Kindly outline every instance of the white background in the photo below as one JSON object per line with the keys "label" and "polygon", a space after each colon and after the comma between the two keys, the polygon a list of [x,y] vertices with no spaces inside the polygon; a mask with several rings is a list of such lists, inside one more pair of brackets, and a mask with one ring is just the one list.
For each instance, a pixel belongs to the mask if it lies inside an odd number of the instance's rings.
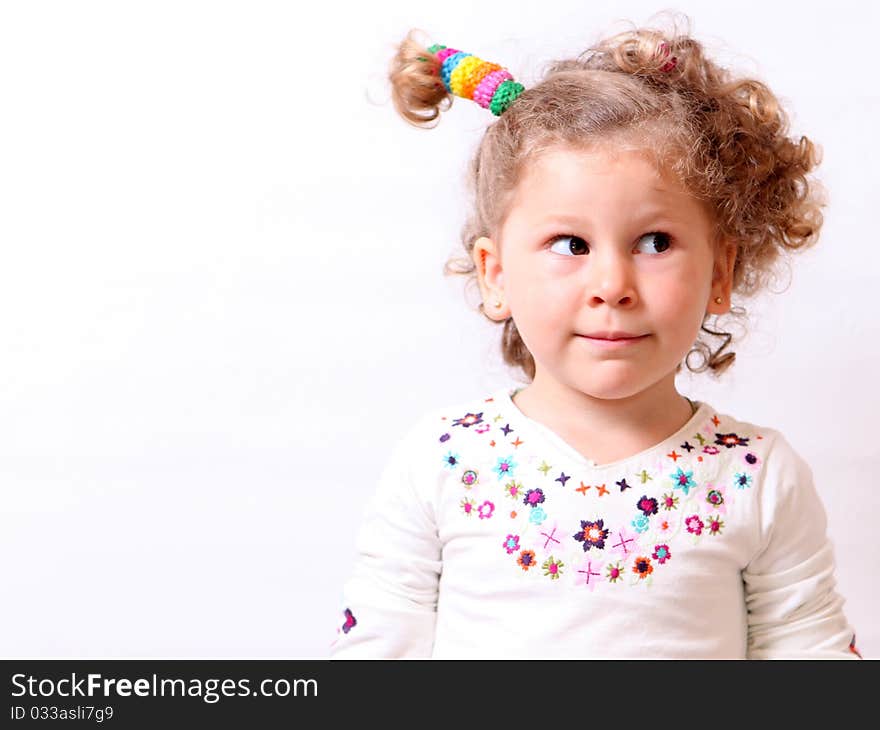
{"label": "white background", "polygon": [[[497,330],[483,320],[457,280],[442,278],[442,264],[459,246],[465,165],[493,115],[459,98],[435,130],[412,129],[392,109],[384,74],[397,42],[414,26],[440,42],[504,65],[528,88],[551,59],[576,54],[626,19],[642,24],[664,7],[651,2],[490,2],[305,4],[292,2],[31,2],[0,3],[0,655],[7,657],[324,657],[334,636],[361,514],[391,447],[419,413],[519,380],[500,363]],[[682,2],[672,8],[690,15],[693,32],[719,60],[767,82],[792,112],[792,134],[806,134],[825,148],[820,176],[831,194],[821,244],[794,262],[791,287],[749,305],[754,317],[732,372],[719,383],[683,374],[680,389],[744,420],[779,428],[812,465],[836,549],[839,585],[864,656],[880,656],[877,580],[880,448],[878,417],[880,246],[878,239],[876,46],[860,31],[880,22],[877,6],[853,2],[816,5],[743,1],[733,4]]]}

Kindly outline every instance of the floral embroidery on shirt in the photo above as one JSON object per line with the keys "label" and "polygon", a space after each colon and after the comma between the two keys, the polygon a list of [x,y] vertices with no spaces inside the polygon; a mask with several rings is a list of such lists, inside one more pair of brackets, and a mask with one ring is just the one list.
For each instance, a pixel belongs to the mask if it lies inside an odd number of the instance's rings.
{"label": "floral embroidery on shirt", "polygon": [[519,549],[519,535],[514,535],[508,534],[502,546],[507,550],[507,554],[511,554]]}
{"label": "floral embroidery on shirt", "polygon": [[477,482],[478,476],[478,472],[472,469],[468,469],[463,473],[462,478],[462,482],[466,488],[470,488]]}
{"label": "floral embroidery on shirt", "polygon": [[639,514],[634,520],[632,520],[631,524],[638,533],[642,533],[646,532],[649,528],[649,522],[648,517],[643,514]]}
{"label": "floral embroidery on shirt", "polygon": [[611,546],[613,551],[619,552],[625,557],[634,552],[639,550],[638,540],[637,536],[630,535],[624,527],[619,530],[615,530],[611,537]]}
{"label": "floral embroidery on shirt", "polygon": [[[705,419],[687,439],[645,453],[645,461],[630,463],[616,474],[592,464],[580,471],[577,463],[564,462],[557,453],[542,453],[534,448],[537,439],[531,438],[504,414],[491,409],[474,409],[452,423],[472,433],[456,444],[461,448],[445,453],[444,465],[471,495],[457,503],[466,517],[475,513],[489,525],[500,493],[479,479],[492,469],[505,496],[529,509],[504,509],[505,520],[494,529],[484,528],[497,535],[497,543],[525,574],[537,565],[544,576],[561,585],[575,585],[601,591],[614,584],[649,586],[665,572],[654,568],[669,564],[674,553],[680,570],[705,543],[704,532],[722,541],[739,491],[751,487],[764,461],[758,450],[762,436],[725,428],[724,420],[715,415]],[[601,497],[611,510],[591,519],[572,519],[576,502],[588,507]],[[512,454],[499,456],[490,447],[516,446],[531,442],[515,459]],[[638,484],[643,492],[636,501],[620,496]],[[623,502],[636,506],[636,514],[622,512]],[[614,562],[601,561],[602,555],[616,553]],[[742,450],[723,459],[718,456],[738,447]],[[491,433],[491,441],[476,435],[481,432]],[[476,451],[465,451],[468,439]],[[573,490],[561,490],[573,479]],[[676,546],[687,535],[690,539]],[[735,468],[724,474],[732,463]]]}
{"label": "floral embroidery on shirt", "polygon": [[640,556],[635,559],[632,571],[637,574],[640,579],[644,579],[653,572],[653,568],[650,557]]}
{"label": "floral embroidery on shirt", "polygon": [[464,416],[453,421],[453,426],[461,425],[466,428],[479,423],[482,423],[482,418],[483,412],[475,414],[469,412]]}
{"label": "floral embroidery on shirt", "polygon": [[594,522],[584,520],[580,520],[581,530],[573,535],[574,539],[582,543],[585,552],[594,547],[598,549],[604,549],[605,545],[605,540],[608,536],[609,530],[604,528],[604,522],[601,518]]}
{"label": "floral embroidery on shirt", "polygon": [[668,545],[663,544],[655,546],[655,549],[651,556],[661,564],[665,564],[664,563],[671,558],[671,553]]}
{"label": "floral embroidery on shirt", "polygon": [[535,553],[531,550],[523,550],[520,554],[517,560],[517,564],[521,566],[524,571],[528,571],[535,563]]}
{"label": "floral embroidery on shirt", "polygon": [[721,534],[720,533],[724,524],[724,522],[720,518],[716,516],[708,517],[708,530],[711,535]]}
{"label": "floral embroidery on shirt", "polygon": [[658,509],[658,501],[654,498],[650,498],[645,495],[643,495],[637,503],[637,508],[643,512],[646,517],[657,513]]}
{"label": "floral embroidery on shirt", "polygon": [[622,562],[618,562],[608,566],[608,570],[606,576],[609,582],[614,583],[618,582],[622,578],[623,572]]}
{"label": "floral embroidery on shirt", "polygon": [[741,472],[735,475],[734,480],[735,485],[739,489],[744,489],[752,486],[752,476]]}
{"label": "floral embroidery on shirt", "polygon": [[709,505],[708,509],[714,509],[722,513],[726,513],[724,490],[720,487],[713,487],[712,485],[708,485],[705,491],[704,501]]}
{"label": "floral embroidery on shirt", "polygon": [[696,535],[700,535],[705,525],[698,515],[692,515],[685,520],[686,528],[688,532]]}
{"label": "floral embroidery on shirt", "polygon": [[724,434],[716,433],[716,444],[725,446],[728,448],[732,448],[736,446],[748,446],[749,438],[738,437],[737,434],[733,433]]}
{"label": "floral embroidery on shirt", "polygon": [[586,585],[590,590],[594,590],[597,585],[603,580],[602,569],[604,563],[600,561],[587,560],[585,563],[576,569],[575,581],[575,585]]}
{"label": "floral embroidery on shirt", "polygon": [[543,528],[539,533],[539,541],[543,539],[542,549],[545,551],[552,552],[559,548],[556,546],[561,546],[561,539],[563,536],[560,531],[559,523],[554,523],[552,527],[548,528]]}
{"label": "floral embroidery on shirt", "polygon": [[510,498],[514,499],[518,499],[522,493],[523,489],[522,482],[514,481],[513,480],[505,484],[505,494]]}
{"label": "floral embroidery on shirt", "polygon": [[344,611],[345,621],[341,627],[342,631],[346,634],[353,628],[357,625],[357,621],[349,608],[346,608]]}
{"label": "floral embroidery on shirt", "polygon": [[543,563],[542,567],[544,571],[544,575],[549,577],[554,580],[558,579],[562,574],[562,568],[565,564],[560,560],[556,560],[552,555]]}
{"label": "floral embroidery on shirt", "polygon": [[662,501],[662,505],[664,510],[669,511],[677,508],[679,498],[671,493],[663,494]]}
{"label": "floral embroidery on shirt", "polygon": [[506,457],[498,457],[498,461],[494,469],[497,473],[499,479],[505,476],[512,475],[517,465],[510,456]]}
{"label": "floral embroidery on shirt", "polygon": [[755,453],[749,452],[743,455],[742,459],[747,466],[755,469],[759,467],[763,463],[761,459]]}
{"label": "floral embroidery on shirt", "polygon": [[546,519],[546,513],[542,507],[537,507],[532,509],[529,516],[529,522],[539,525]]}
{"label": "floral embroidery on shirt", "polygon": [[674,489],[681,489],[685,495],[688,495],[690,489],[695,487],[696,485],[693,479],[693,471],[685,472],[679,467],[675,473],[669,475],[674,483]]}

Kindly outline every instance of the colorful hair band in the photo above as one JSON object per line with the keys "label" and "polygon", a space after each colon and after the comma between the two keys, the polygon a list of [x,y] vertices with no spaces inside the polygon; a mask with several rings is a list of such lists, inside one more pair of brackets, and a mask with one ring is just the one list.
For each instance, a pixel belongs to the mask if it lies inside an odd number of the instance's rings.
{"label": "colorful hair band", "polygon": [[427,50],[438,58],[442,64],[440,74],[447,91],[453,94],[476,102],[497,116],[501,115],[524,90],[524,86],[513,80],[513,76],[499,65],[487,62],[471,54],[438,44],[434,44]]}

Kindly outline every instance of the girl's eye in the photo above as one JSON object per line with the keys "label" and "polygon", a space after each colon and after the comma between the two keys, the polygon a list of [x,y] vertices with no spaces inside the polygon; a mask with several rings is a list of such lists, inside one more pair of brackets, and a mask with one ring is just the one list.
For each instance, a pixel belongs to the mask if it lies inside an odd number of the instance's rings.
{"label": "girl's eye", "polygon": [[646,248],[644,251],[638,251],[641,253],[652,253],[657,254],[665,252],[670,246],[671,239],[669,235],[663,232],[657,231],[646,234],[640,238],[636,248],[639,249],[643,242],[647,241]]}
{"label": "girl's eye", "polygon": [[[551,241],[550,250],[563,255],[581,255],[589,253],[589,244],[583,239],[574,235],[566,234],[554,237]],[[671,247],[671,236],[663,231],[654,231],[640,237],[636,247],[637,253],[661,254]],[[556,245],[560,242],[564,243],[560,246]]]}
{"label": "girl's eye", "polygon": [[571,241],[567,244],[554,251],[556,252],[565,255],[578,255],[588,253],[588,245],[586,241],[578,236],[570,235],[560,235],[553,238],[550,250],[554,250],[557,241]]}

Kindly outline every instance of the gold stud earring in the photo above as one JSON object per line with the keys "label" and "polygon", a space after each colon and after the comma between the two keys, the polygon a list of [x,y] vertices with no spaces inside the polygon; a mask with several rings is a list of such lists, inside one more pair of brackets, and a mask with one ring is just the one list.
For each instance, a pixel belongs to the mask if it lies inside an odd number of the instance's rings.
{"label": "gold stud earring", "polygon": [[502,302],[496,300],[494,303],[494,307],[497,309],[502,307]]}
{"label": "gold stud earring", "polygon": [[715,297],[714,301],[716,302],[714,303],[720,304],[724,301],[723,300],[719,295],[719,297]]}

